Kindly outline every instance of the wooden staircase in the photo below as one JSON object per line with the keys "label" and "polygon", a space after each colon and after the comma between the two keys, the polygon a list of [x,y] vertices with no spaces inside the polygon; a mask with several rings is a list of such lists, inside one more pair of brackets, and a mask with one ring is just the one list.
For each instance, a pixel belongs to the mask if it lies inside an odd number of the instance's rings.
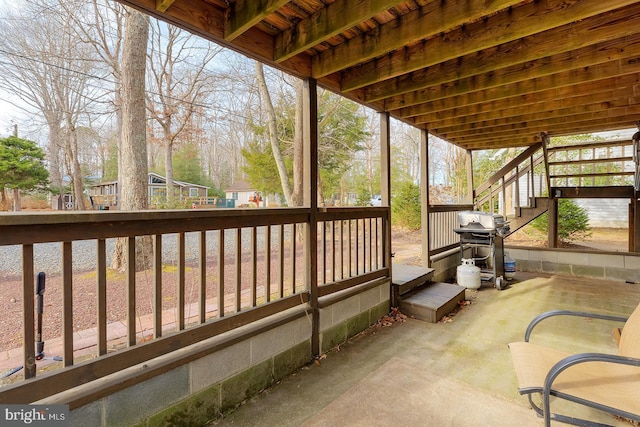
{"label": "wooden staircase", "polygon": [[547,211],[549,206],[549,199],[546,197],[536,197],[532,199],[532,207],[518,207],[516,217],[512,218],[508,218],[510,227],[510,232],[512,233],[518,230]]}
{"label": "wooden staircase", "polygon": [[[629,198],[631,206],[629,221],[629,233],[630,251],[637,251],[640,246],[640,175],[640,141],[636,139],[629,140],[591,141],[579,143],[568,143],[549,146],[550,138],[546,135],[541,135],[542,141],[528,147],[492,176],[488,178],[473,191],[474,209],[482,211],[500,214],[509,221],[511,234],[549,210],[552,203],[560,199],[584,199]],[[550,238],[550,242],[557,242],[557,229],[555,239]],[[550,243],[554,248],[555,243]]]}

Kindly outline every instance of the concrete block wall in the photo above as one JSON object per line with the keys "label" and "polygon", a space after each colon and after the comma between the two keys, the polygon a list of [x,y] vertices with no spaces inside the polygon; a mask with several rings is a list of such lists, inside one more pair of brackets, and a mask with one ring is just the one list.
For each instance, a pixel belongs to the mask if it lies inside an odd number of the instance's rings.
{"label": "concrete block wall", "polygon": [[390,311],[390,280],[386,282],[357,294],[349,295],[349,290],[336,293],[320,299],[320,345],[321,351],[326,351],[343,343],[353,336],[367,328]]}
{"label": "concrete block wall", "polygon": [[[175,352],[184,355],[191,351],[211,347],[211,352],[205,356],[182,364],[178,361],[181,355],[169,354],[97,381],[94,387],[107,386],[114,382],[126,383],[128,379],[160,367],[177,365],[176,367],[144,381],[113,393],[71,411],[71,426],[199,425],[234,407],[251,395],[255,394],[307,363],[311,360],[311,333],[310,322],[302,308],[296,308],[299,314],[282,313],[213,338]],[[288,315],[289,320],[257,335],[250,334],[252,329],[263,328],[267,322],[281,323],[282,314]],[[58,396],[57,401],[64,401],[64,396]]]}
{"label": "concrete block wall", "polygon": [[[110,426],[203,425],[311,361],[311,314],[306,311],[306,307],[298,307],[207,340],[86,385],[87,389],[97,389],[126,383],[143,375],[149,378],[143,381],[132,381],[132,386],[111,393],[83,406],[73,409],[70,414],[71,426]],[[320,299],[320,339],[322,351],[327,351],[370,326],[390,311],[390,280],[357,292],[347,290]],[[73,392],[75,396],[83,391],[76,389],[56,396],[40,403],[65,403]],[[190,361],[188,354],[195,351],[206,355]],[[250,332],[257,329],[264,331],[256,335]],[[270,322],[277,326],[264,328]],[[159,375],[152,375],[153,370],[159,370]]]}
{"label": "concrete block wall", "polygon": [[563,249],[525,248],[508,247],[504,249],[516,262],[516,271],[525,271],[551,273],[585,277],[591,277],[633,283],[640,283],[640,254],[620,253],[610,252],[606,253],[598,252],[580,252]]}
{"label": "concrete block wall", "polygon": [[[432,281],[437,282],[447,282],[455,277],[457,273],[457,268],[461,263],[461,256],[459,248],[457,248],[435,256],[431,260],[431,268],[435,269]],[[465,249],[464,257],[470,257],[471,253],[470,249]]]}

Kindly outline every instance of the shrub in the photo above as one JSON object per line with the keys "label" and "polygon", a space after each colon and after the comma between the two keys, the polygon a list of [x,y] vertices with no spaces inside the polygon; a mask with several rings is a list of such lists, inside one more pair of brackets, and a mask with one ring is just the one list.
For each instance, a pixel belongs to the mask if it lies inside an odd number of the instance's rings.
{"label": "shrub", "polygon": [[[591,229],[588,223],[588,214],[586,210],[570,199],[560,199],[558,202],[558,239],[561,244],[567,244],[582,240],[592,235]],[[544,233],[548,233],[548,214],[546,213],[531,222],[532,227]]]}
{"label": "shrub", "polygon": [[420,229],[421,225],[420,187],[410,182],[406,182],[399,185],[397,190],[395,191],[391,205],[392,220],[392,224],[404,228],[411,230],[416,230]]}

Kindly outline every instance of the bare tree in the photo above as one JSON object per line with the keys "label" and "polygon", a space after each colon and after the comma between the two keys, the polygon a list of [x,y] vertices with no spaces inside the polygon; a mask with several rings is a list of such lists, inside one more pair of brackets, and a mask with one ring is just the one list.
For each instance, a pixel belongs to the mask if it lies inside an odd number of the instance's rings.
{"label": "bare tree", "polygon": [[[101,97],[100,100],[106,99],[107,105],[103,105],[107,113],[115,113],[116,122],[115,127],[117,134],[116,142],[118,147],[118,153],[121,152],[122,131],[121,94],[121,60],[125,15],[124,6],[115,1],[103,0],[94,0],[90,2],[83,0],[57,0],[59,8],[65,11],[72,20],[71,28],[79,41],[92,49],[97,56],[96,60],[103,69],[106,67],[109,82],[113,84],[112,97]],[[120,173],[122,169],[120,162],[122,156],[118,156],[118,181],[121,182]],[[105,156],[106,147],[100,146],[98,155]]]}
{"label": "bare tree", "polygon": [[264,107],[266,108],[270,143],[279,174],[283,192],[288,205],[292,206],[292,193],[286,168],[282,154],[280,150],[280,143],[278,134],[276,114],[267,85],[264,74],[263,64],[256,60],[256,76]]}
{"label": "bare tree", "polygon": [[[84,208],[83,193],[83,173],[77,157],[78,150],[76,128],[86,121],[91,102],[99,97],[95,93],[101,91],[100,85],[92,84],[97,78],[94,59],[84,46],[78,43],[71,29],[72,18],[53,7],[45,0],[27,3],[9,19],[3,20],[0,29],[4,47],[0,52],[4,60],[0,62],[0,88],[17,96],[15,106],[33,115],[37,123],[39,117],[44,118],[48,132],[49,143],[46,151],[52,185],[63,193],[63,174],[71,177],[75,201],[79,208]],[[23,31],[27,25],[30,31]]]}
{"label": "bare tree", "polygon": [[158,137],[164,150],[167,198],[171,200],[174,191],[173,152],[175,146],[186,133],[194,115],[202,110],[204,100],[213,89],[214,85],[212,74],[207,71],[207,67],[221,49],[195,37],[189,33],[171,25],[167,25],[159,21],[155,21],[151,28],[151,37],[149,57],[149,87],[147,107],[151,118],[156,122],[160,130]]}

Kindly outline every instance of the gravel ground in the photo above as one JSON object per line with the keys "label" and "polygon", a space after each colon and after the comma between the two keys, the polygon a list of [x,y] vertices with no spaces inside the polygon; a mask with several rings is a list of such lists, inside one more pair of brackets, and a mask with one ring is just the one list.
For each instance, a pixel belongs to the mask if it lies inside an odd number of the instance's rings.
{"label": "gravel ground", "polygon": [[[12,349],[23,345],[21,264],[22,264],[21,246],[0,246],[0,309],[4,315],[0,317],[0,351]],[[75,332],[96,326],[96,241],[73,241],[73,323]],[[61,259],[62,245],[58,243],[34,244],[34,258],[35,272],[44,271],[46,275],[46,288],[44,296],[43,340],[61,336],[62,317],[62,264]],[[163,236],[163,309],[175,308],[176,292],[176,269],[171,267],[176,265],[177,234]],[[126,319],[126,276],[109,269],[107,273],[107,312],[108,322]],[[199,246],[199,233],[187,233],[185,248],[187,269],[185,290],[187,303],[197,301],[199,276],[197,266]],[[154,282],[150,271],[136,273],[136,294],[137,316],[151,313]],[[236,232],[228,229],[225,233],[225,292],[227,296],[234,291],[235,270]],[[208,277],[215,278],[217,271],[217,254],[219,231],[207,232]],[[258,254],[257,277],[265,277],[263,258],[265,243],[265,230],[260,228],[257,236]],[[250,234],[248,230],[243,230],[242,239],[243,262],[249,262]],[[107,265],[110,266],[116,240],[108,239],[106,243]],[[271,234],[271,248],[279,246],[279,227],[273,227]],[[208,279],[207,297],[214,296],[217,291],[212,279]],[[243,283],[250,283],[250,268],[243,268]],[[272,259],[272,282],[277,277],[278,267]],[[285,227],[285,246],[291,230]],[[299,255],[297,263],[303,262]],[[304,267],[300,264],[298,272]],[[285,258],[289,257],[286,249]]]}
{"label": "gravel ground", "polygon": [[[42,271],[49,275],[61,274],[62,268],[62,262],[61,257],[62,247],[61,243],[34,244],[34,263],[36,272]],[[85,241],[74,241],[72,245],[74,273],[96,269],[96,240],[87,240]],[[0,280],[20,276],[22,271],[22,255],[20,246],[0,246]],[[163,235],[162,245],[163,253],[163,260],[170,262],[176,262],[177,234]],[[187,261],[197,261],[199,246],[199,233],[186,233],[186,239],[185,252]],[[236,234],[234,230],[225,230],[225,252],[230,253],[235,251],[236,241]],[[219,231],[208,231],[207,236],[207,252],[217,251],[219,235]],[[107,265],[111,265],[116,239],[106,239]],[[245,251],[250,247],[250,236],[247,230],[243,230],[242,246]],[[264,228],[258,229],[258,247],[263,249],[265,236]],[[277,243],[279,227],[273,227],[271,234],[272,245]],[[285,239],[289,239],[290,231],[289,227],[285,227]]]}

